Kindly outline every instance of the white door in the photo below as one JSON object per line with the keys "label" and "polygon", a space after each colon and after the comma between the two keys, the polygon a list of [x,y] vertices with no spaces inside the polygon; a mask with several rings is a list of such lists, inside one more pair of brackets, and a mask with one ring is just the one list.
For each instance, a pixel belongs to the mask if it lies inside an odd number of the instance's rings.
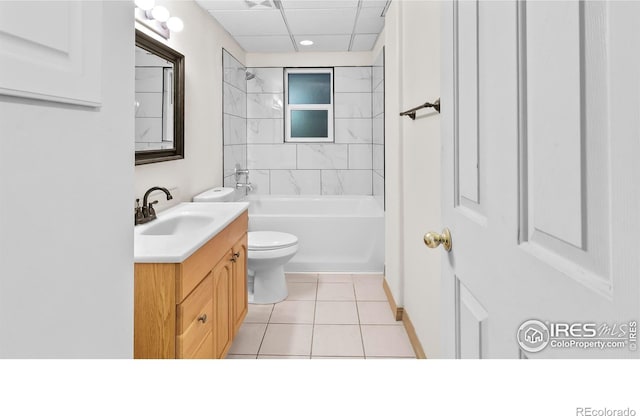
{"label": "white door", "polygon": [[640,272],[640,142],[640,2],[500,2],[462,1],[443,3],[442,139],[443,149],[443,226],[451,229],[452,251],[443,251],[444,349],[446,356],[462,358],[638,357],[635,321],[639,318]]}

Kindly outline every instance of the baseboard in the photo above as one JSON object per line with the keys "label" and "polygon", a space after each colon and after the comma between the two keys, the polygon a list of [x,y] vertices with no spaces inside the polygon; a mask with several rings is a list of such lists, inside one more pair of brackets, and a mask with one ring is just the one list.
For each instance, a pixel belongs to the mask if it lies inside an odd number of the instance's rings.
{"label": "baseboard", "polygon": [[418,338],[415,328],[412,323],[407,312],[403,310],[402,317],[402,321],[407,333],[409,337],[410,342],[418,359],[427,359],[426,355]]}
{"label": "baseboard", "polygon": [[418,338],[417,334],[408,314],[403,307],[398,307],[386,280],[384,277],[383,282],[383,287],[389,304],[396,321],[402,321],[404,327],[409,337],[410,342],[418,359],[426,359],[426,355]]}
{"label": "baseboard", "polygon": [[402,320],[403,311],[403,307],[397,307],[397,305],[391,291],[385,277],[383,280],[383,288],[385,292],[388,302],[395,317],[396,322]]}

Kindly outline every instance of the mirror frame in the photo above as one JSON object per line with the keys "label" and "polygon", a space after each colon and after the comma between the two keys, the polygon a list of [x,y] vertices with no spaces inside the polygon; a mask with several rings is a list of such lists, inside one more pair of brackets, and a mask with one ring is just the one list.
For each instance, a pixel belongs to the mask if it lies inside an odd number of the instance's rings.
{"label": "mirror frame", "polygon": [[135,165],[140,165],[179,159],[184,159],[184,96],[185,86],[184,63],[184,56],[175,50],[140,31],[135,29],[135,42],[136,46],[140,47],[164,59],[173,63],[174,67],[174,149],[168,149],[135,151]]}

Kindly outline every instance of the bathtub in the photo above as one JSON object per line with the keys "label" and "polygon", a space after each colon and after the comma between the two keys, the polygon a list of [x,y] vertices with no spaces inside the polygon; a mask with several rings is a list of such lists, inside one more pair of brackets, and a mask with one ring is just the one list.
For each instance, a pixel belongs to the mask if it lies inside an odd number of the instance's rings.
{"label": "bathtub", "polygon": [[382,273],[384,268],[384,212],[372,196],[291,196],[251,195],[247,198],[250,203],[249,212],[249,231],[277,231],[295,234],[299,240],[299,251],[285,267],[286,272],[351,272]]}

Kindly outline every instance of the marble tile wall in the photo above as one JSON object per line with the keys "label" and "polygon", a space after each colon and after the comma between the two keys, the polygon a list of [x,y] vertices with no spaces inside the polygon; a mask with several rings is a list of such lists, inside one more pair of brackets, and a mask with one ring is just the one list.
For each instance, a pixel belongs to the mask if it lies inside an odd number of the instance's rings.
{"label": "marble tile wall", "polygon": [[313,144],[305,143],[284,143],[284,107],[283,102],[284,68],[246,68],[256,76],[246,82],[247,100],[246,114],[247,118],[246,138],[247,148],[247,166],[250,170],[250,180],[254,187],[253,193],[288,195],[297,194],[320,195],[372,195],[374,188],[373,169],[374,159],[372,114],[373,110],[372,84],[372,67],[336,67],[334,73],[334,98],[335,102],[334,127],[334,143]]}
{"label": "marble tile wall", "polygon": [[223,168],[224,186],[235,186],[234,168],[246,169],[247,164],[247,94],[246,90],[247,86],[245,74],[247,69],[227,51],[223,49],[223,140],[224,152]]}
{"label": "marble tile wall", "polygon": [[372,132],[373,136],[372,145],[372,176],[373,194],[375,198],[384,209],[385,203],[385,183],[384,179],[385,175],[384,155],[385,149],[384,118],[385,113],[384,108],[384,48],[379,54],[375,61],[372,71],[372,89],[373,93],[372,104]]}
{"label": "marble tile wall", "polygon": [[[163,71],[162,67],[135,67],[136,88],[135,93],[136,106],[135,111],[135,134],[136,150],[145,150],[149,148],[156,148],[162,147],[163,135],[162,116],[163,108],[163,94],[162,90],[163,84]],[[166,144],[172,148],[173,144],[171,141]]]}

